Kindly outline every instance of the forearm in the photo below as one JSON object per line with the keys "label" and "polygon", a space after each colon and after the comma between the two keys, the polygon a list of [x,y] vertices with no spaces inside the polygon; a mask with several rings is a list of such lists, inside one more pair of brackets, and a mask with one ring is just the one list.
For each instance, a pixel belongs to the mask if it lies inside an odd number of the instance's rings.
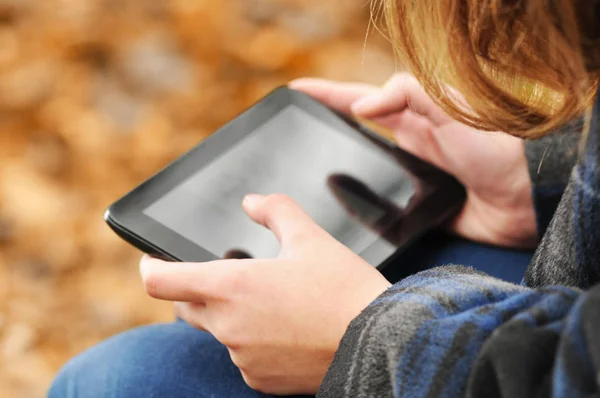
{"label": "forearm", "polygon": [[[392,390],[397,397],[416,397],[424,394],[416,393],[437,384],[446,386],[446,380],[432,375],[437,371],[431,362],[434,358],[441,360],[449,354],[465,356],[461,361],[475,361],[476,351],[466,354],[461,347],[458,351],[449,350],[455,339],[469,330],[456,330],[451,318],[465,311],[502,300],[528,289],[494,279],[470,268],[454,266],[448,266],[425,271],[405,279],[392,287],[376,300],[355,319],[349,327],[318,395],[322,397],[380,397],[391,396]],[[431,325],[441,320],[449,322],[448,328],[430,329]],[[467,372],[462,375],[466,382]]]}
{"label": "forearm", "polygon": [[[572,375],[568,364],[562,367],[553,367],[555,355],[562,361],[575,353],[567,344],[585,345],[580,361],[585,361],[594,352],[578,335],[566,331],[580,329],[591,322],[600,326],[600,316],[592,316],[577,309],[577,303],[598,300],[600,292],[581,296],[578,290],[557,287],[535,290],[506,283],[463,267],[441,267],[408,278],[391,288],[353,321],[344,337],[331,367],[319,391],[319,397],[457,397],[461,396],[512,397],[534,396],[548,386],[542,383],[556,377],[568,378],[567,383],[576,384],[580,381],[596,383],[586,375]],[[554,394],[557,398],[569,395]]]}

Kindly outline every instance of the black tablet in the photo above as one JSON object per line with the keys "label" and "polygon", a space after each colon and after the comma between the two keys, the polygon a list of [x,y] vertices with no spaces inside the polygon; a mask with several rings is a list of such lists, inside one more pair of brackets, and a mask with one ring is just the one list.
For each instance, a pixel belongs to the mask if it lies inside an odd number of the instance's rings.
{"label": "black tablet", "polygon": [[279,244],[271,232],[251,221],[241,209],[242,198],[248,193],[269,194],[277,193],[289,195],[321,226],[338,240],[374,266],[382,268],[398,253],[421,235],[456,214],[463,204],[465,192],[462,186],[450,175],[400,149],[390,141],[374,133],[352,118],[340,114],[299,92],[281,86],[225,126],[112,205],[106,212],[105,219],[120,236],[144,252],[170,260],[202,262],[230,256],[270,258],[278,256]]}

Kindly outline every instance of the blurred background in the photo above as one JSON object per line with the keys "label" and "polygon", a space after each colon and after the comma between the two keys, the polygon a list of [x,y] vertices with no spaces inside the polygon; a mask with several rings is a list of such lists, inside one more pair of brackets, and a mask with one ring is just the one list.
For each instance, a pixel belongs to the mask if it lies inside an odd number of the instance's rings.
{"label": "blurred background", "polygon": [[201,140],[273,88],[299,76],[317,76],[340,80],[356,80],[380,84],[395,70],[389,44],[374,32],[366,39],[371,9],[368,0],[0,0],[0,397],[42,397],[57,370],[69,358],[102,339],[138,325],[172,320],[171,306],[145,297],[138,275],[139,253],[117,238],[104,223],[102,216],[107,205]]}

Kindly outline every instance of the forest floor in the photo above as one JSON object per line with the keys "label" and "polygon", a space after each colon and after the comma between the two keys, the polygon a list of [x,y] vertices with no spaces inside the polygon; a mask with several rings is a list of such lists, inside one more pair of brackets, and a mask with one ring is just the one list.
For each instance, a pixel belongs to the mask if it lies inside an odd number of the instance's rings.
{"label": "forest floor", "polygon": [[56,372],[69,358],[110,335],[147,323],[170,321],[173,317],[170,305],[147,298],[139,282],[137,264],[140,254],[116,237],[105,225],[102,216],[107,205],[195,144],[273,88],[301,75],[381,83],[395,70],[388,43],[375,33],[364,45],[369,17],[368,0],[166,0],[0,0],[0,397],[42,397]]}

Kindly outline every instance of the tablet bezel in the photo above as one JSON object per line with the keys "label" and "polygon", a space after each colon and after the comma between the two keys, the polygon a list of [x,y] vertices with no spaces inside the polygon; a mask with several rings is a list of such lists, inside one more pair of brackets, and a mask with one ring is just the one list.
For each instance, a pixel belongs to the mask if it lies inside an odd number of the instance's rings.
{"label": "tablet bezel", "polygon": [[[436,212],[422,229],[424,233],[455,213],[462,203],[464,192],[458,183],[450,176],[431,165],[401,150],[390,141],[372,132],[351,118],[340,114],[302,93],[290,89],[284,86],[275,90],[196,146],[137,187],[115,203],[106,211],[105,218],[109,225],[123,238],[140,249],[150,254],[157,255],[170,260],[203,262],[219,259],[213,253],[144,214],[144,210],[217,158],[231,147],[251,134],[260,126],[287,106],[295,105],[336,129],[343,132],[353,138],[364,141],[366,134],[380,149],[383,156],[392,156],[391,152],[399,153],[418,166],[420,177],[435,181],[432,186],[444,188],[452,194],[444,196],[450,202],[446,209],[430,209]],[[389,244],[380,238],[360,254],[366,261],[380,268],[386,265],[393,255],[383,256],[382,251],[389,252]]]}

